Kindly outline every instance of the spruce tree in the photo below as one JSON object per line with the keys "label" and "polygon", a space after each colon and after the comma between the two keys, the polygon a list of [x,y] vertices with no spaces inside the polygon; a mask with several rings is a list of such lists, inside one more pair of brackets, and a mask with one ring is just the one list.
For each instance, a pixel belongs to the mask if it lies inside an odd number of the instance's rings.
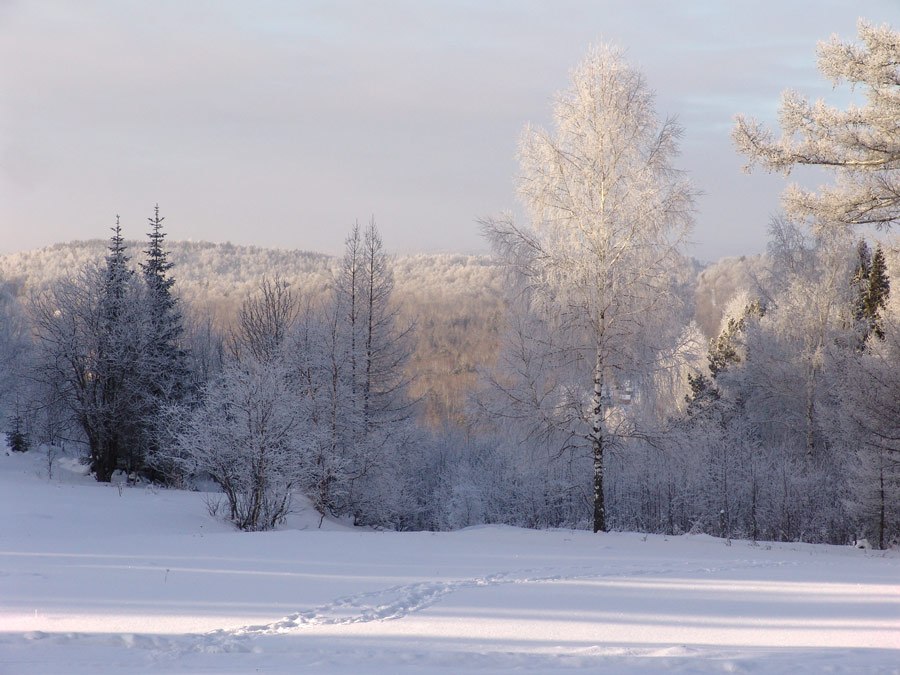
{"label": "spruce tree", "polygon": [[138,373],[138,350],[131,333],[130,291],[133,275],[117,214],[105,261],[102,293],[99,299],[100,329],[94,337],[97,345],[96,354],[88,357],[82,396],[88,403],[82,414],[84,428],[89,440],[91,469],[100,482],[108,482],[130,449],[135,447],[139,428],[135,392],[140,390],[135,381]]}
{"label": "spruce tree", "polygon": [[7,444],[10,450],[17,452],[26,452],[29,448],[27,438],[23,430],[23,422],[20,415],[16,414],[12,421],[11,429],[6,433]]}
{"label": "spruce tree", "polygon": [[688,404],[686,412],[689,417],[694,417],[701,414],[712,406],[721,397],[712,380],[701,373],[694,376],[688,372],[687,378],[691,393],[685,396],[685,402]]}
{"label": "spruce tree", "polygon": [[[860,239],[857,245],[857,258],[851,281],[855,294],[853,312],[855,321],[858,326],[862,326],[865,322],[865,299],[867,292],[871,268],[872,258],[869,248],[865,240]],[[862,341],[865,342],[865,331],[863,331],[864,335]]]}
{"label": "spruce tree", "polygon": [[714,379],[722,372],[726,370],[730,364],[738,364],[742,360],[738,351],[739,335],[744,331],[747,319],[751,317],[761,318],[765,313],[765,308],[760,301],[756,300],[748,304],[740,317],[730,317],[725,327],[717,338],[711,340],[707,357],[710,373]]}
{"label": "spruce tree", "polygon": [[54,404],[66,409],[77,424],[88,447],[90,468],[100,482],[109,482],[117,469],[132,471],[140,467],[146,434],[149,405],[148,390],[159,370],[154,366],[152,342],[153,323],[149,314],[146,285],[131,269],[118,217],[104,262],[87,264],[74,276],[58,280],[34,301],[33,312],[38,354],[34,376],[54,393]]}
{"label": "spruce tree", "polygon": [[156,426],[155,422],[161,405],[182,399],[186,393],[187,371],[186,356],[181,346],[184,331],[182,315],[177,300],[172,291],[175,281],[169,274],[174,264],[169,259],[169,254],[165,247],[164,217],[160,216],[159,206],[155,205],[153,216],[149,218],[148,248],[144,251],[146,259],[140,266],[147,292],[147,315],[149,320],[148,357],[146,361],[148,372],[141,374],[145,381],[145,418],[141,420],[142,432],[142,456],[136,457],[134,469],[147,471],[145,454],[158,448],[159,440],[154,430]]}
{"label": "spruce tree", "polygon": [[122,235],[119,216],[117,214],[115,227],[111,228],[113,233],[108,246],[108,252],[105,259],[106,265],[106,283],[103,301],[107,332],[111,332],[121,310],[121,304],[125,295],[125,285],[134,273],[128,266],[129,258],[125,252],[127,248]]}
{"label": "spruce tree", "polygon": [[146,262],[140,264],[146,283],[161,307],[170,310],[175,310],[175,301],[171,294],[171,290],[174,284],[174,279],[168,278],[167,274],[174,264],[168,260],[168,253],[164,247],[165,234],[162,228],[162,224],[165,218],[159,215],[159,208],[157,204],[154,208],[154,216],[148,219],[151,230],[148,234],[148,249],[144,251],[147,257]]}
{"label": "spruce tree", "polygon": [[158,204],[154,208],[154,216],[148,219],[151,228],[148,234],[148,247],[144,252],[146,256],[146,262],[139,264],[147,287],[149,303],[148,309],[155,328],[154,345],[157,357],[162,360],[160,372],[169,376],[165,379],[175,380],[173,384],[181,385],[174,376],[183,375],[184,359],[179,344],[184,332],[182,315],[178,307],[177,299],[172,292],[175,280],[167,275],[174,265],[168,258],[164,245],[165,234],[161,226],[165,218],[160,216]]}
{"label": "spruce tree", "polygon": [[872,256],[868,246],[865,240],[860,239],[857,245],[857,264],[854,273],[854,282],[860,282],[868,279],[871,268]]}
{"label": "spruce tree", "polygon": [[866,290],[863,301],[863,312],[868,324],[868,331],[879,339],[883,341],[885,337],[881,312],[885,308],[890,289],[890,285],[886,269],[884,254],[880,244],[878,244],[872,257]]}
{"label": "spruce tree", "polygon": [[857,263],[852,280],[856,295],[853,308],[854,318],[860,334],[857,350],[862,352],[871,334],[882,341],[885,337],[881,312],[885,309],[890,287],[883,250],[880,244],[876,245],[875,253],[870,253],[866,241],[860,240],[857,249]]}

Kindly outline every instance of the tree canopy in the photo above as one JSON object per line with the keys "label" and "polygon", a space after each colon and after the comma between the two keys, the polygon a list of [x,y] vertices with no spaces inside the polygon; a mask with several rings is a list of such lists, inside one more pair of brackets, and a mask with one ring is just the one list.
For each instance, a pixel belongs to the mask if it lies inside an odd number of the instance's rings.
{"label": "tree canopy", "polygon": [[860,44],[843,42],[836,36],[818,45],[818,68],[836,87],[845,83],[864,92],[865,104],[840,110],[821,101],[810,102],[807,96],[790,89],[783,93],[779,116],[782,134],[779,139],[765,126],[753,118],[737,115],[732,135],[737,150],[748,157],[747,171],[757,164],[768,170],[789,173],[797,164],[824,167],[836,173],[833,185],[810,191],[793,184],[783,194],[783,207],[790,218],[817,226],[828,225],[889,227],[900,219],[900,59],[900,33],[885,25],[879,27],[860,19],[858,27]]}

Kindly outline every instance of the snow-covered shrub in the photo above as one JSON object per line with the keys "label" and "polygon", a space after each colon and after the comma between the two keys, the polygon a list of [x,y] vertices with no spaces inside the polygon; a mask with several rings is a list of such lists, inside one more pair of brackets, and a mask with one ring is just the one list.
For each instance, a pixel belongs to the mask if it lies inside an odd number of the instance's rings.
{"label": "snow-covered shrub", "polygon": [[174,451],[161,458],[170,460],[188,475],[208,475],[219,485],[228,501],[231,520],[241,529],[251,531],[271,529],[283,520],[290,509],[292,492],[300,479],[306,454],[300,431],[306,415],[304,403],[295,398],[286,383],[284,365],[278,360],[264,362],[248,358],[226,368],[220,377],[207,387],[202,405],[191,411],[171,409],[170,414]]}

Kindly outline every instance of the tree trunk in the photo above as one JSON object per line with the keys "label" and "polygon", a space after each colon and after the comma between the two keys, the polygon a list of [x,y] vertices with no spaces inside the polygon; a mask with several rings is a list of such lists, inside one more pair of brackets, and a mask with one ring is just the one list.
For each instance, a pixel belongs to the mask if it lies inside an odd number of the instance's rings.
{"label": "tree trunk", "polygon": [[592,399],[592,428],[591,433],[593,468],[593,532],[607,531],[604,500],[603,483],[603,453],[604,449],[603,428],[603,393],[602,354],[598,347],[594,375],[594,389]]}
{"label": "tree trunk", "polygon": [[815,394],[816,384],[815,363],[810,364],[810,371],[808,374],[806,392],[807,396],[806,407],[806,450],[808,459],[812,459],[814,455],[815,445]]}
{"label": "tree trunk", "polygon": [[885,533],[886,517],[885,501],[886,497],[885,493],[884,476],[884,464],[883,451],[879,451],[879,456],[879,506],[880,510],[879,517],[879,531],[878,544],[879,550],[885,550]]}

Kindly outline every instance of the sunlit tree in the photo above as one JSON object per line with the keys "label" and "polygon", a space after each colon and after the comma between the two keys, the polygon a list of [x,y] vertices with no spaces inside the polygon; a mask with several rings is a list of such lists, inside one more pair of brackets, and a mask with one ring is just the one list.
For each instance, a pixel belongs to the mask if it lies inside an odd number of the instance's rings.
{"label": "sunlit tree", "polygon": [[900,99],[900,33],[885,25],[879,27],[860,19],[858,27],[860,44],[844,42],[835,36],[818,46],[818,69],[836,86],[845,83],[865,94],[865,104],[840,110],[821,101],[812,102],[804,95],[793,90],[785,91],[779,111],[781,135],[778,139],[769,128],[752,118],[738,115],[732,135],[737,150],[748,157],[747,170],[758,164],[767,170],[788,173],[799,164],[823,167],[835,173],[834,184],[814,192],[790,184],[783,196],[783,206],[788,217],[816,225],[858,225],[891,226],[900,218]]}
{"label": "sunlit tree", "polygon": [[620,50],[603,46],[592,50],[572,73],[572,85],[555,98],[553,132],[529,126],[523,132],[519,154],[521,173],[518,189],[531,215],[531,227],[518,226],[510,218],[488,219],[482,225],[496,252],[519,273],[530,299],[531,309],[549,319],[554,331],[554,350],[563,349],[568,356],[552,355],[576,366],[556,406],[555,419],[589,445],[593,468],[593,530],[607,530],[603,485],[604,453],[612,438],[608,424],[612,390],[656,360],[669,331],[660,329],[676,315],[680,303],[672,288],[679,247],[692,221],[693,191],[673,162],[681,129],[673,119],[660,120],[655,113],[653,95],[641,73],[626,62]]}

